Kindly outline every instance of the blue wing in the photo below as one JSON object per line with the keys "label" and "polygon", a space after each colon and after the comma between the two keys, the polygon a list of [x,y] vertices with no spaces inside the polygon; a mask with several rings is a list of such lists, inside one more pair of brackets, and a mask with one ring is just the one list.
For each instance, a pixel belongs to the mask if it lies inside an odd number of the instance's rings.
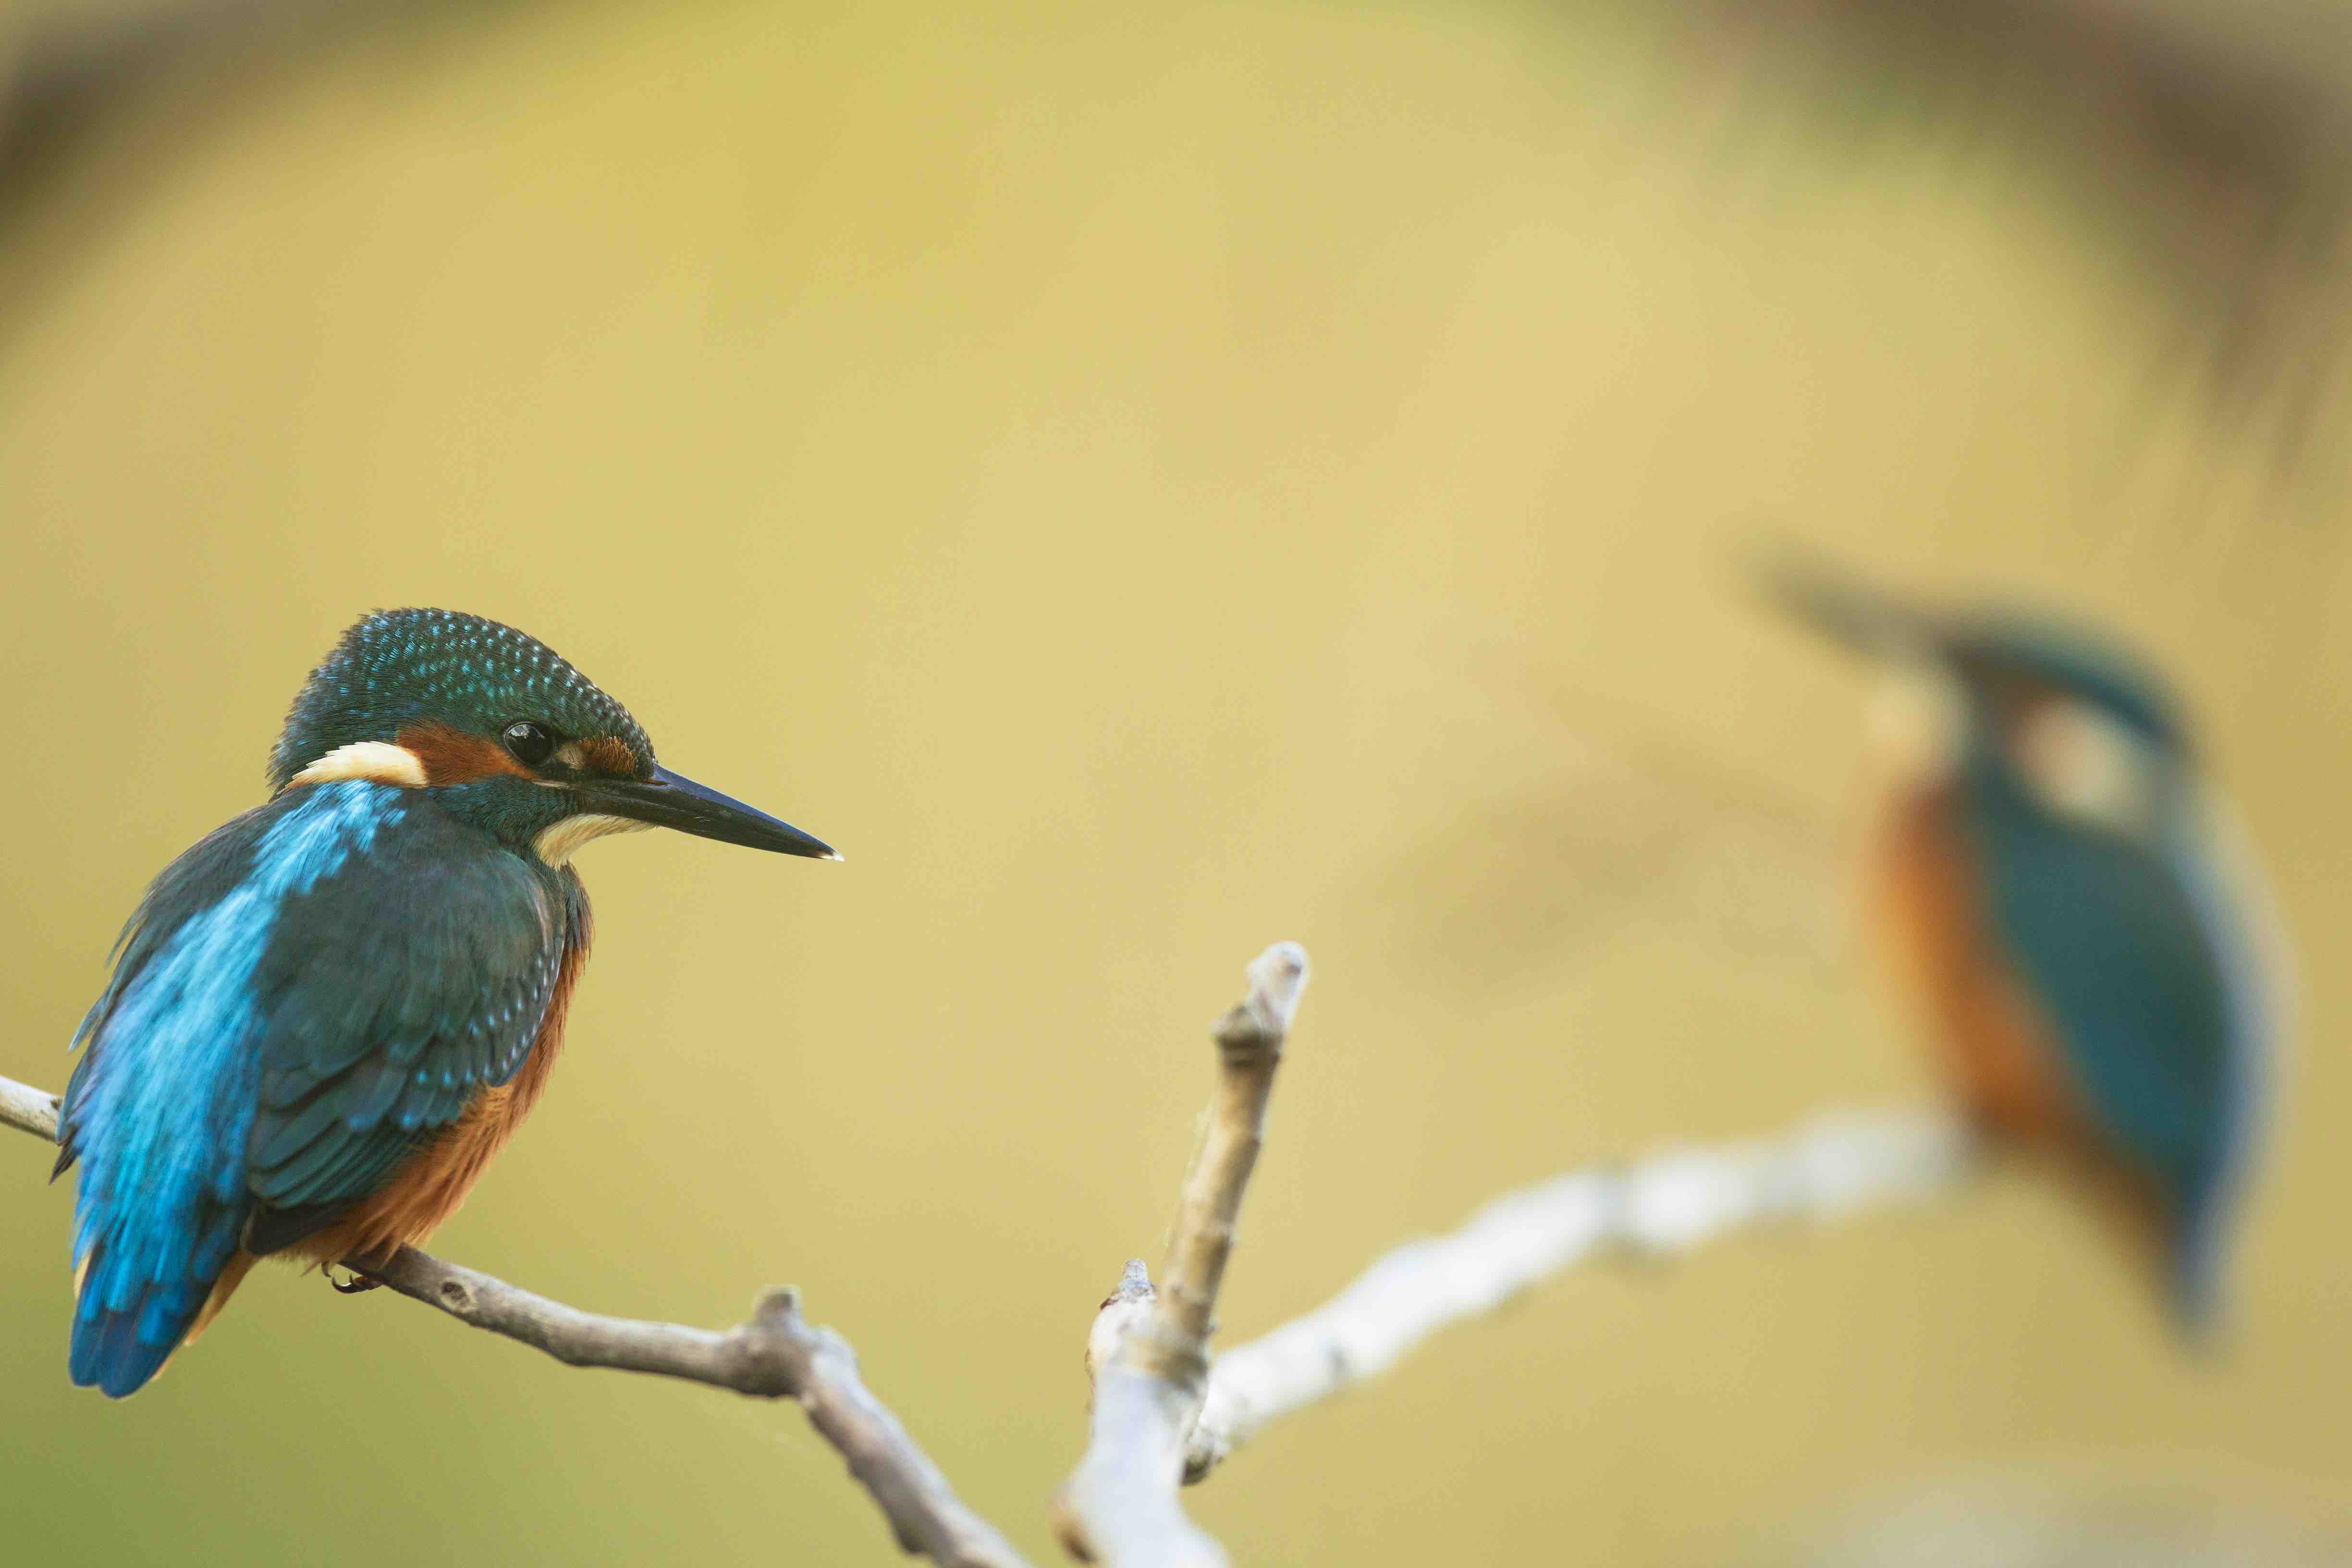
{"label": "blue wing", "polygon": [[77,1037],[85,1052],[69,1083],[59,1126],[64,1163],[81,1162],[73,1252],[82,1273],[70,1360],[74,1380],[119,1396],[144,1384],[184,1335],[235,1249],[275,1224],[281,1246],[373,1187],[420,1141],[458,1116],[474,1092],[517,1071],[535,1033],[564,941],[565,903],[552,880],[415,794],[363,781],[341,781],[288,794],[213,834],[160,876],[124,935],[112,980]]}
{"label": "blue wing", "polygon": [[556,985],[574,910],[562,879],[487,842],[477,831],[429,807],[331,881],[293,900],[256,973],[256,987],[274,1003],[260,1047],[257,1106],[247,1148],[247,1187],[259,1206],[246,1245],[261,1254],[292,1244],[375,1188],[419,1146],[462,1116],[483,1088],[508,1082],[523,1065]]}
{"label": "blue wing", "polygon": [[1981,813],[1996,925],[2035,993],[2053,1016],[2069,1073],[2114,1153],[2148,1178],[2173,1224],[2175,1303],[2188,1320],[2200,1321],[2211,1309],[2214,1268],[2252,1130],[2264,1024],[2242,918],[2203,861],[2204,847],[2189,826],[2152,843],[2053,820],[1995,795]]}

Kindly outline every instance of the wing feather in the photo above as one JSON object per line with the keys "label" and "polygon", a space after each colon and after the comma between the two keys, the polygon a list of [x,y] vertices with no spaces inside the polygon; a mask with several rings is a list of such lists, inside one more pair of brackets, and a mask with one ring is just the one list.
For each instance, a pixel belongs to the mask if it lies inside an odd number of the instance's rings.
{"label": "wing feather", "polygon": [[[339,1205],[361,1199],[433,1136],[460,1119],[479,1093],[519,1069],[550,1000],[566,935],[562,890],[551,874],[438,812],[416,811],[412,828],[380,844],[367,861],[313,889],[287,919],[262,967],[272,1005],[261,1040],[261,1095],[247,1152],[248,1190],[267,1210],[311,1210],[322,1226]],[[294,1239],[282,1221],[256,1228],[284,1245]]]}
{"label": "wing feather", "polygon": [[2066,1069],[2108,1152],[2148,1177],[2170,1224],[2175,1298],[2189,1321],[2209,1317],[2239,1178],[2256,1124],[2255,1101],[2271,1026],[2246,924],[2251,916],[2209,871],[2209,847],[2192,801],[2181,801],[2178,818],[2147,839],[2057,823],[1991,793],[1979,825],[1986,838],[1995,923],[2009,952],[2052,1015]]}

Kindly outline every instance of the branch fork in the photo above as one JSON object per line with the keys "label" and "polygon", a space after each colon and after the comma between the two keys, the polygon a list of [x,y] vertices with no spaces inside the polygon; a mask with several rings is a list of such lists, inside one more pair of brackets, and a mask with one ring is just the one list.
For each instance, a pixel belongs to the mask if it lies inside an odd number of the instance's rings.
{"label": "branch fork", "polygon": [[1130,1260],[1089,1331],[1089,1364],[1095,1377],[1089,1447],[1055,1502],[1055,1533],[1074,1558],[1127,1568],[1223,1568],[1223,1550],[1187,1518],[1177,1498],[1188,1468],[1188,1448],[1210,1387],[1209,1338],[1242,1201],[1262,1145],[1265,1117],[1284,1046],[1309,973],[1307,955],[1296,942],[1270,946],[1248,969],[1249,994],[1213,1027],[1219,1067],[1205,1134],[1184,1182],[1162,1289],[1155,1293],[1140,1260]]}

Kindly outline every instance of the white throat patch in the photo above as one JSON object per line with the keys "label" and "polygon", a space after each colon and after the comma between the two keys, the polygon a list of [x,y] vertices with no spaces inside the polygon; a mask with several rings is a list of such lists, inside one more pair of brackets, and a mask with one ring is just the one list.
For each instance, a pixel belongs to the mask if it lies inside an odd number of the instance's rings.
{"label": "white throat patch", "polygon": [[1948,779],[1960,763],[1967,717],[1967,700],[1957,680],[1938,665],[1922,660],[1907,660],[1889,667],[1871,700],[1868,717],[1870,739],[1882,765],[1902,784],[1937,784]]}
{"label": "white throat patch", "polygon": [[617,834],[646,830],[654,825],[624,816],[598,814],[586,814],[567,817],[538,834],[533,840],[534,852],[550,866],[563,866],[581,847],[598,838]]}

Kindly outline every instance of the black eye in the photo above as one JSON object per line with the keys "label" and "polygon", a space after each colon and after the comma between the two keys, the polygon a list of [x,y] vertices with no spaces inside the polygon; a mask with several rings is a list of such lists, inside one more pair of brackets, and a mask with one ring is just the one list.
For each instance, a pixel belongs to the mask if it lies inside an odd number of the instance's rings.
{"label": "black eye", "polygon": [[535,767],[546,761],[553,752],[554,742],[546,730],[531,721],[518,721],[509,725],[502,733],[502,741],[511,754],[526,765]]}

